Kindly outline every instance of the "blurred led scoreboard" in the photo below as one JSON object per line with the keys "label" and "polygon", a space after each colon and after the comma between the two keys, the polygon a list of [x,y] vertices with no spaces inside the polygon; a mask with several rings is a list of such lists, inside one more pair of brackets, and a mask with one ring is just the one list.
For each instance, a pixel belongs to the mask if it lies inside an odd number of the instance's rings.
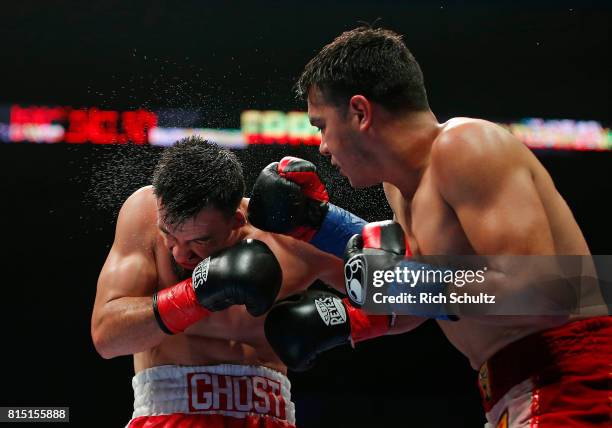
{"label": "blurred led scoreboard", "polygon": [[[206,139],[231,148],[242,148],[259,144],[318,145],[320,141],[320,134],[316,128],[311,126],[305,112],[292,112],[247,110],[242,112],[240,119],[240,129],[217,129],[197,127],[207,121],[199,112],[179,109],[154,111],[142,109],[119,111],[94,108],[76,108],[56,106],[31,106],[11,105],[0,107],[0,142],[9,143],[123,144],[130,143],[140,145],[146,144],[162,146],[172,145],[176,140],[193,135],[198,135]],[[583,150],[612,150],[611,130],[594,121],[525,119],[518,122],[500,124],[529,146],[538,149]]]}
{"label": "blurred led scoreboard", "polygon": [[121,112],[94,108],[88,109],[73,109],[69,107],[22,107],[18,105],[9,106],[8,113],[9,120],[0,131],[0,138],[6,142],[30,142],[53,143],[63,142],[76,144],[90,142],[96,144],[128,143],[143,144],[148,143],[148,131],[157,126],[157,114],[144,110],[125,111]]}

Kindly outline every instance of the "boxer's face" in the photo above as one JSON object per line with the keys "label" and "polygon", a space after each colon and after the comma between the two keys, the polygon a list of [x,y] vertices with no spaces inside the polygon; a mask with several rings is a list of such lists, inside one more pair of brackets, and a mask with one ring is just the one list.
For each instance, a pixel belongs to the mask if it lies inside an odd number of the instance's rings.
{"label": "boxer's face", "polygon": [[235,215],[229,217],[220,210],[213,208],[204,208],[194,217],[188,219],[180,225],[171,225],[164,222],[163,208],[158,208],[158,226],[166,246],[172,255],[177,264],[188,270],[193,270],[199,262],[213,253],[233,245],[236,234],[231,233],[244,224],[243,214],[237,210]]}
{"label": "boxer's face", "polygon": [[340,173],[348,178],[352,187],[360,188],[377,184],[367,172],[368,158],[363,149],[364,137],[359,131],[354,119],[351,115],[343,111],[339,107],[325,101],[319,90],[310,89],[308,99],[308,113],[311,124],[319,129],[321,133],[320,153],[331,158],[331,163],[339,169]]}

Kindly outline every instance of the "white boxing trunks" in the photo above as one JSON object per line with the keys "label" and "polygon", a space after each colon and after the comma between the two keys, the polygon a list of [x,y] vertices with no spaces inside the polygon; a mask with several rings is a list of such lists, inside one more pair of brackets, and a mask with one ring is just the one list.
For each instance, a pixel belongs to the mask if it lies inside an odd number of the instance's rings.
{"label": "white boxing trunks", "polygon": [[291,428],[295,426],[295,409],[290,397],[290,383],[286,376],[274,370],[265,367],[233,365],[195,366],[178,366],[168,365],[146,369],[136,374],[132,382],[135,399],[132,420],[128,423],[127,428],[186,428],[191,427],[214,428]]}

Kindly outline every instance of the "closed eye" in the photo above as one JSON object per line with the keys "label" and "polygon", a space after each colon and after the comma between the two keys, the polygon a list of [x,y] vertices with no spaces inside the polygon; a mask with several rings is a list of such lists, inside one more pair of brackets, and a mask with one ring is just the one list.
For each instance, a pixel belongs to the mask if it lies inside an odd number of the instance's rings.
{"label": "closed eye", "polygon": [[201,238],[193,240],[192,242],[194,242],[198,244],[205,244],[211,241],[211,238],[207,237],[209,238]]}
{"label": "closed eye", "polygon": [[319,132],[322,132],[325,128],[325,126],[321,124],[322,123],[317,120],[313,120],[315,121],[311,121],[311,126],[315,127]]}

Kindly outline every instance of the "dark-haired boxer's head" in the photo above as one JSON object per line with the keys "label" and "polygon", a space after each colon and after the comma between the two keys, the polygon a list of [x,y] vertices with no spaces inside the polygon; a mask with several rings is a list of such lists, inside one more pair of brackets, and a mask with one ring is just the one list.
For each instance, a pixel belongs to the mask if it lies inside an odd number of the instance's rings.
{"label": "dark-haired boxer's head", "polygon": [[400,35],[390,30],[361,27],[343,33],[332,42],[324,47],[306,66],[296,86],[296,92],[302,99],[307,99],[311,89],[316,88],[321,94],[324,101],[346,111],[350,99],[353,95],[360,94],[381,105],[391,112],[412,111],[424,111],[429,109],[422,73],[419,65],[404,43]]}
{"label": "dark-haired boxer's head", "polygon": [[308,111],[312,125],[321,129],[321,154],[330,155],[333,164],[338,166],[354,187],[363,187],[377,183],[372,177],[375,171],[367,171],[367,161],[372,159],[373,142],[381,135],[375,131],[394,118],[417,112],[428,112],[429,108],[421,70],[418,64],[403,42],[401,36],[389,30],[361,27],[343,33],[319,52],[306,66],[296,86],[297,95],[308,101]]}
{"label": "dark-haired boxer's head", "polygon": [[176,145],[165,149],[155,169],[153,177],[153,188],[158,204],[158,224],[167,245],[177,263],[187,269],[192,269],[200,261],[211,253],[231,245],[232,232],[245,224],[244,214],[238,209],[245,191],[242,167],[235,155],[227,150],[197,137],[191,137],[179,141]]}

